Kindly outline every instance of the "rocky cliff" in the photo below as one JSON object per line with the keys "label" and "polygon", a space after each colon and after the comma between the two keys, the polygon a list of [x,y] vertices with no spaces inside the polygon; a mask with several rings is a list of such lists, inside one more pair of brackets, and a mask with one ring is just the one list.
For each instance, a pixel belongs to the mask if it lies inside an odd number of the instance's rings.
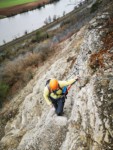
{"label": "rocky cliff", "polygon": [[[98,13],[96,17],[92,18],[92,20],[85,25],[77,32],[72,36],[64,42],[60,43],[58,49],[60,49],[51,59],[44,63],[44,64],[38,71],[36,75],[27,85],[11,102],[10,106],[13,110],[17,108],[19,109],[14,116],[12,111],[9,115],[11,119],[6,123],[4,130],[4,134],[0,142],[0,149],[3,150],[113,150],[113,14],[110,9],[106,9],[102,13]],[[49,107],[45,102],[43,96],[43,91],[45,83],[48,78],[54,77],[60,80],[65,80],[68,78],[72,78],[76,75],[80,76],[80,80],[74,84],[70,90],[65,103],[64,112],[63,116],[56,116],[54,109]]]}

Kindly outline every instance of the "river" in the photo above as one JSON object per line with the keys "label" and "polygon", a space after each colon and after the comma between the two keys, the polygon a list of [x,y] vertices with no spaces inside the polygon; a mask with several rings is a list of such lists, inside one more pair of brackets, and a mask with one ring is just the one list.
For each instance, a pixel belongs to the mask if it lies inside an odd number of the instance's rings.
{"label": "river", "polygon": [[56,18],[63,16],[63,15],[68,13],[72,11],[74,8],[76,6],[81,2],[85,1],[83,0],[61,0],[52,4],[45,5],[45,7],[41,7],[40,9],[36,9],[31,11],[29,11],[25,13],[19,14],[12,17],[6,18],[0,20],[0,45],[4,45],[2,44],[7,43],[17,38],[22,36],[26,33],[29,33],[45,25],[44,21],[46,20],[48,21],[52,21],[54,16],[58,17]]}

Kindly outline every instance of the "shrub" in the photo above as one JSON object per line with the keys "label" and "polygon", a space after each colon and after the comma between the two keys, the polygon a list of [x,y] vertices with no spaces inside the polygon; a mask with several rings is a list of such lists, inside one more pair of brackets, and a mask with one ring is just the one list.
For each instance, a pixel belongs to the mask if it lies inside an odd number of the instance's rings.
{"label": "shrub", "polygon": [[4,68],[4,70],[2,74],[3,81],[9,85],[11,87],[17,82],[21,80],[24,80],[24,82],[29,81],[32,77],[33,74],[32,71],[26,70],[30,67],[33,68],[34,66],[37,67],[41,64],[42,64],[43,61],[46,60],[46,52],[41,52],[37,53],[30,53],[24,56],[24,58],[21,58],[17,60],[12,62],[10,60]]}
{"label": "shrub", "polygon": [[24,69],[25,68],[29,66],[36,65],[38,64],[39,59],[39,55],[35,53],[29,53],[29,55],[28,53],[24,59],[23,58],[21,62],[22,62],[21,66],[22,64]]}
{"label": "shrub", "polygon": [[50,3],[56,2],[60,0],[50,0]]}
{"label": "shrub", "polygon": [[3,79],[5,82],[6,83],[11,86],[14,85],[12,84],[18,80],[21,68],[20,64],[16,63],[18,62],[13,62],[9,61],[8,63],[4,68],[3,75]]}
{"label": "shrub", "polygon": [[0,82],[0,104],[2,99],[3,101],[3,98],[5,98],[7,94],[9,89],[9,85],[5,84],[7,83]]}
{"label": "shrub", "polygon": [[61,27],[62,27],[71,23],[71,21],[72,20],[68,19],[64,21],[63,21],[60,26]]}
{"label": "shrub", "polygon": [[47,32],[45,32],[37,31],[36,36],[36,40],[39,42],[44,40],[48,38],[49,38],[49,36]]}
{"label": "shrub", "polygon": [[92,6],[90,12],[91,13],[95,12],[98,8],[100,4],[102,1],[100,0],[96,0],[96,1]]}
{"label": "shrub", "polygon": [[103,68],[105,66],[104,63],[104,59],[103,54],[106,54],[106,50],[101,50],[100,52],[96,53],[95,53],[91,55],[89,61],[90,59],[90,63],[89,66],[93,69],[95,70],[96,69],[100,67]]}
{"label": "shrub", "polygon": [[2,73],[1,71],[0,77],[5,84],[0,84],[0,102],[2,98],[2,102],[6,97],[4,96],[7,96],[7,91],[8,93],[8,95],[13,95],[18,91],[24,87],[28,81],[30,81],[33,77],[37,68],[38,67],[44,64],[43,63],[50,55],[51,57],[51,53],[54,53],[54,51],[51,47],[51,42],[48,43],[47,41],[39,44],[38,43],[38,47],[31,53],[30,52],[12,61],[7,61],[7,62],[4,67]]}

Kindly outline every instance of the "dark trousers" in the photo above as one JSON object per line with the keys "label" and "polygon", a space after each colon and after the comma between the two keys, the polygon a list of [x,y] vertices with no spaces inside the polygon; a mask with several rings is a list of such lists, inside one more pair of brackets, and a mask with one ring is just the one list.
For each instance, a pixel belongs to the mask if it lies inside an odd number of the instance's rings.
{"label": "dark trousers", "polygon": [[56,113],[59,117],[60,116],[63,114],[63,110],[65,101],[65,97],[60,98],[58,99],[54,99],[50,97],[51,100],[53,105],[55,108]]}

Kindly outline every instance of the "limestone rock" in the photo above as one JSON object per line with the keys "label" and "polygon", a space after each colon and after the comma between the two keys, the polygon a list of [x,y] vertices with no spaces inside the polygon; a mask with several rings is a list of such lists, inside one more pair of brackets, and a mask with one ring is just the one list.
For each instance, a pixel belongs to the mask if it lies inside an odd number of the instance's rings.
{"label": "limestone rock", "polygon": [[[109,19],[110,17],[112,22],[113,17],[107,12],[103,14],[100,14],[89,22],[89,26],[87,25],[83,27],[75,34],[71,38],[71,40],[68,39],[61,43],[62,48],[58,54],[52,60],[41,67],[32,81],[22,90],[17,97],[13,99],[11,104],[13,107],[14,103],[18,109],[18,111],[15,117],[9,120],[5,126],[4,133],[0,142],[0,150],[112,150],[113,148],[113,52],[112,54],[113,47],[112,43],[109,43],[112,37],[105,34],[106,30],[106,21],[110,24]],[[54,109],[47,106],[44,100],[43,95],[43,90],[47,79],[54,77],[60,80],[65,80],[70,77],[70,78],[74,78],[76,74],[80,77],[79,81],[74,84],[70,90],[65,103],[64,112],[63,116],[57,116]],[[106,46],[103,40],[104,35],[108,43],[108,49],[102,49]],[[111,34],[111,27],[109,24],[107,27],[108,29],[110,26],[109,34]],[[104,29],[100,31],[100,27]],[[26,96],[26,91],[29,91]],[[19,104],[17,107],[16,103]],[[101,25],[99,24],[101,21]]]}

